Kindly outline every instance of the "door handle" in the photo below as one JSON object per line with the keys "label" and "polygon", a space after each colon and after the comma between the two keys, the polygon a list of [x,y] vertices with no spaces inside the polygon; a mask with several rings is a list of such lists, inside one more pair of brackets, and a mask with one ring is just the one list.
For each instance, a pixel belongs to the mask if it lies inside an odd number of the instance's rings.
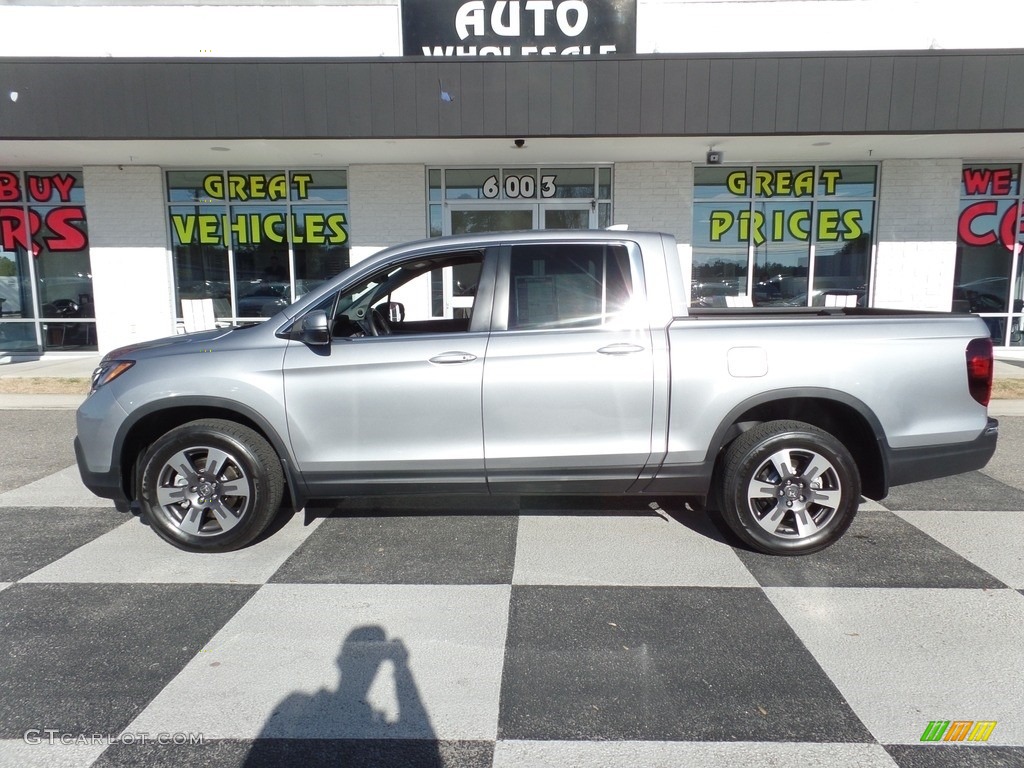
{"label": "door handle", "polygon": [[645,347],[629,343],[614,343],[598,349],[598,353],[608,355],[624,355],[644,351]]}
{"label": "door handle", "polygon": [[470,353],[457,351],[453,352],[443,353],[429,359],[429,362],[441,365],[458,364],[470,362],[476,360],[477,356]]}

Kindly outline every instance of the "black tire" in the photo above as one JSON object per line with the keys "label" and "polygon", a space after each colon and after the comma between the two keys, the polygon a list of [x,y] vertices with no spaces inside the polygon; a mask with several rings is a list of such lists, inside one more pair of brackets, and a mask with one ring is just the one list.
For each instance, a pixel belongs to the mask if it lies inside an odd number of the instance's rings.
{"label": "black tire", "polygon": [[[200,552],[226,551],[240,548],[251,542],[267,528],[279,510],[284,486],[283,470],[276,454],[267,441],[252,429],[227,420],[207,419],[187,423],[169,431],[152,444],[142,460],[138,493],[143,512],[153,530],[165,540],[184,550]],[[216,463],[210,472],[210,460]]]}
{"label": "black tire", "polygon": [[740,435],[726,450],[719,489],[719,505],[723,521],[748,545],[762,552],[775,555],[802,555],[822,550],[837,541],[852,523],[860,502],[860,475],[851,454],[836,438],[815,426],[797,421],[773,421],[761,424]]}

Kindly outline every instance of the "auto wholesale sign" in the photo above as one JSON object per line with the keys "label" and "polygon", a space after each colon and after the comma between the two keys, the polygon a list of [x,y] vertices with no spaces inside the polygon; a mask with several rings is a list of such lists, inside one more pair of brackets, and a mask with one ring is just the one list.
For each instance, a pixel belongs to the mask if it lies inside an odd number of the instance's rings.
{"label": "auto wholesale sign", "polygon": [[441,58],[477,57],[592,56],[636,53],[636,0],[402,0],[403,51],[406,56]]}

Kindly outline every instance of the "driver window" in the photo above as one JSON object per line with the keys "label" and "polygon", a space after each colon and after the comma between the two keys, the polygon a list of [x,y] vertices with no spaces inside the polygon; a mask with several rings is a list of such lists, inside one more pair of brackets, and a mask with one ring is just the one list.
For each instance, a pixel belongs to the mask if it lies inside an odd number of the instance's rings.
{"label": "driver window", "polygon": [[341,296],[334,314],[333,337],[359,337],[468,332],[483,260],[482,251],[443,254],[415,259],[383,269]]}

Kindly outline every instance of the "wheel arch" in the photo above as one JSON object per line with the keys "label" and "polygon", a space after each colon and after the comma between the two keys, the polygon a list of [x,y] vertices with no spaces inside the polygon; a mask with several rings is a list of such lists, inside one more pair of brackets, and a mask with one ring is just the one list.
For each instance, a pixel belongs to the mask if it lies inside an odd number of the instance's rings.
{"label": "wheel arch", "polygon": [[721,470],[721,458],[729,444],[741,434],[760,423],[778,420],[793,420],[813,425],[832,435],[844,445],[853,457],[860,475],[863,493],[870,498],[877,499],[884,498],[888,491],[888,470],[883,449],[885,441],[884,432],[877,417],[862,401],[844,393],[822,388],[781,389],[760,394],[737,405],[725,418],[716,432],[711,445],[715,465],[712,487],[719,481]]}
{"label": "wheel arch", "polygon": [[154,403],[133,412],[133,419],[124,424],[118,439],[119,450],[115,458],[115,464],[119,469],[121,484],[129,503],[136,501],[135,480],[141,458],[156,439],[170,430],[189,422],[205,419],[222,419],[249,427],[266,439],[279,459],[285,476],[287,489],[295,509],[302,509],[306,500],[306,495],[283,438],[262,415],[233,401],[216,398],[183,398],[174,398],[174,403]]}

